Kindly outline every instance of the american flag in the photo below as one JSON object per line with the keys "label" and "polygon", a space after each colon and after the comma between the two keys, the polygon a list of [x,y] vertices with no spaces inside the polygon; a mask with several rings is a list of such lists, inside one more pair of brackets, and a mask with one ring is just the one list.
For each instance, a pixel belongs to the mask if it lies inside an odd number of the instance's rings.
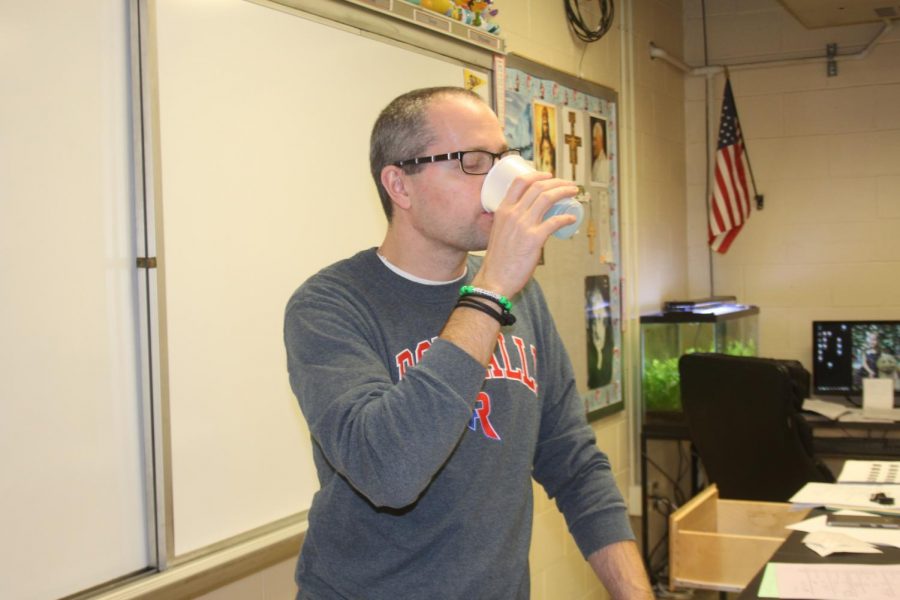
{"label": "american flag", "polygon": [[750,216],[751,206],[745,170],[744,145],[730,81],[726,79],[719,133],[714,178],[714,186],[709,209],[709,245],[715,251],[724,254],[728,249]]}

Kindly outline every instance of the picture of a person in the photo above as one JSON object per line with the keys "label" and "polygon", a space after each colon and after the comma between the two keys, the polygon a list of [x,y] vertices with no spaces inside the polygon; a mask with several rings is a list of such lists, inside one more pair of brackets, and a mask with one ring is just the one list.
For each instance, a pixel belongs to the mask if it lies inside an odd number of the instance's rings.
{"label": "picture of a person", "polygon": [[534,108],[535,120],[539,122],[539,126],[535,127],[534,161],[536,170],[548,172],[556,177],[556,111],[555,107],[535,102]]}
{"label": "picture of a person", "polygon": [[585,281],[585,307],[587,327],[588,381],[588,389],[598,389],[610,384],[612,377],[612,360],[613,338],[609,306],[609,276],[588,276]]}
{"label": "picture of a person", "polygon": [[607,151],[607,121],[601,118],[592,116],[590,119],[591,135],[591,178],[593,182],[603,185],[608,185],[610,176],[610,163]]}
{"label": "picture of a person", "polygon": [[856,358],[854,372],[853,370],[854,387],[861,388],[862,384],[862,379],[877,377],[877,361],[882,352],[882,346],[878,330],[869,330],[865,336],[865,345],[860,351]]}

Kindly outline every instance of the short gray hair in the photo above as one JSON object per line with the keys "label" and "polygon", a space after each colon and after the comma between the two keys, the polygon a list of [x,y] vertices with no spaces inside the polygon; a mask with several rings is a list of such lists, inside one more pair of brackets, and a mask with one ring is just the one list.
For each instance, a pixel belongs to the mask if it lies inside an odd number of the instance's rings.
{"label": "short gray hair", "polygon": [[[370,139],[370,168],[388,223],[392,218],[392,205],[391,198],[381,182],[381,173],[384,168],[399,161],[419,157],[434,140],[434,135],[428,125],[427,115],[430,102],[441,96],[460,96],[469,97],[480,102],[485,101],[476,93],[461,87],[444,86],[418,89],[406,93],[392,100],[382,111],[374,124]],[[421,170],[426,165],[411,165],[402,168],[408,173],[412,174]]]}

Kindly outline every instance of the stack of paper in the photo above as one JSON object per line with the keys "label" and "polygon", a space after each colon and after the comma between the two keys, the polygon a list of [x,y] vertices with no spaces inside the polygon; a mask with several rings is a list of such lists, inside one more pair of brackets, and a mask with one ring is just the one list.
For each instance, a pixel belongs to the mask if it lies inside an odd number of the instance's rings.
{"label": "stack of paper", "polygon": [[848,422],[883,422],[900,421],[900,409],[894,408],[866,408],[852,407],[840,402],[817,399],[805,399],[802,405],[803,410],[816,413],[835,421]]}
{"label": "stack of paper", "polygon": [[[791,503],[808,507],[816,507],[858,509],[883,513],[900,514],[900,484],[854,484],[844,483],[834,484],[811,482],[806,485],[790,498]],[[880,494],[882,498],[893,500],[893,504],[885,504],[872,497]]]}
{"label": "stack of paper", "polygon": [[883,553],[874,544],[858,539],[853,536],[831,530],[809,532],[803,539],[803,543],[818,554],[823,557],[838,553],[851,553],[858,554],[862,553],[879,554]]}
{"label": "stack of paper", "polygon": [[[865,543],[886,546],[900,547],[900,530],[884,528],[854,527],[836,527],[827,525],[827,517],[823,514],[794,524],[788,525],[788,529],[812,533],[838,534],[842,536],[847,536]],[[870,514],[864,512],[856,511],[840,510],[835,514]],[[831,540],[838,544],[840,540]],[[835,551],[848,551],[844,549]],[[804,539],[804,544],[809,540]],[[819,539],[820,545],[823,540]]]}
{"label": "stack of paper", "polygon": [[900,461],[846,460],[837,481],[839,483],[893,484],[900,484]]}
{"label": "stack of paper", "polygon": [[802,405],[802,410],[813,412],[820,414],[832,420],[837,420],[846,415],[852,414],[853,410],[841,403],[817,399],[805,399]]}

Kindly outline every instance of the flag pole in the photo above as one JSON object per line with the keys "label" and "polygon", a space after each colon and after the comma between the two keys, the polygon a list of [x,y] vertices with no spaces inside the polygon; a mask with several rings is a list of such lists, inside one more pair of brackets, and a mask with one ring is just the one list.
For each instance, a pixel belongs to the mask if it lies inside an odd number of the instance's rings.
{"label": "flag pole", "polygon": [[[710,147],[710,121],[709,116],[712,84],[713,78],[708,75],[705,82],[705,95],[707,116],[705,120],[706,162],[706,187],[705,192],[706,208],[707,232],[711,231],[711,176]],[[706,0],[701,0],[701,7],[703,34],[704,60],[704,66],[709,66],[708,48]],[[709,296],[715,296],[715,288],[713,250],[707,243],[708,259]]]}
{"label": "flag pole", "polygon": [[[749,157],[749,152],[745,138],[743,142],[744,148],[744,157],[746,161],[754,191],[754,198],[757,210],[763,210],[764,206],[764,195],[759,193],[756,183],[751,163]],[[725,65],[724,70],[726,78],[726,82],[730,80],[730,73],[727,66]]]}
{"label": "flag pole", "polygon": [[757,187],[751,163],[750,164],[749,153],[746,146],[746,139],[744,145],[744,156],[745,156],[752,183],[754,188],[754,197],[757,210],[763,210],[764,206],[764,195],[759,193]]}

